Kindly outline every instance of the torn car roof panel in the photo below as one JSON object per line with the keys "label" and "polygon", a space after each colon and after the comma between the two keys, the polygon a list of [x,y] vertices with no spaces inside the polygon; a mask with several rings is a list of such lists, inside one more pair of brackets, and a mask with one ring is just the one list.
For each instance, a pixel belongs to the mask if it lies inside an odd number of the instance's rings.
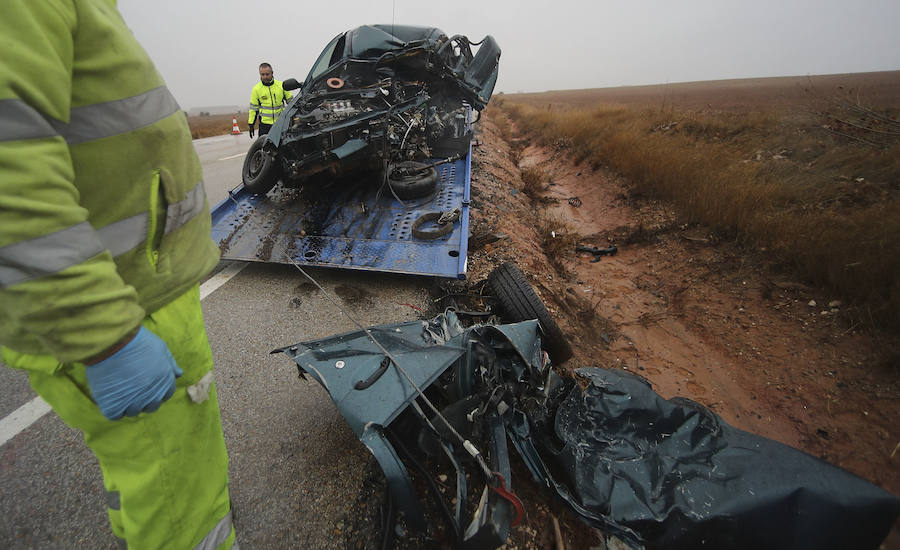
{"label": "torn car roof panel", "polygon": [[[555,375],[543,361],[537,321],[505,325],[477,325],[464,329],[453,312],[429,320],[377,327],[369,330],[398,360],[423,389],[443,398],[443,419],[480,446],[493,471],[509,472],[503,433],[508,436],[537,482],[548,488],[587,524],[616,535],[635,547],[675,549],[715,548],[758,549],[878,548],[900,512],[900,499],[849,472],[786,445],[732,427],[702,405],[684,398],[662,399],[645,379],[624,371],[593,367],[575,371],[586,383]],[[423,428],[394,432],[389,424],[409,419],[399,415],[405,410],[416,410],[420,419],[425,419],[409,387],[364,330],[282,349],[301,369],[327,387],[340,411],[380,462],[394,491],[416,526],[424,523],[403,462],[414,446],[436,460],[435,445],[458,448],[460,443],[432,417]],[[502,545],[516,499],[499,498],[511,485],[495,487],[496,474],[487,481],[493,501],[479,506],[468,529],[458,529],[462,548],[490,548]],[[466,370],[473,380],[453,387]],[[498,522],[480,521],[497,512]],[[450,460],[459,471],[464,464]]]}

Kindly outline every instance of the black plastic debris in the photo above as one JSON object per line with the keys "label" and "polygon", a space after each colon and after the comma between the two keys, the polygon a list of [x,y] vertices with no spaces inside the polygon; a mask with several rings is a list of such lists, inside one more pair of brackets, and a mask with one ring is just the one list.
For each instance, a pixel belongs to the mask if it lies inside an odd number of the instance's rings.
{"label": "black plastic debris", "polygon": [[686,399],[663,400],[642,378],[620,371],[585,367],[576,372],[590,382],[584,392],[571,380],[559,380],[550,395],[558,400],[546,415],[517,416],[509,433],[535,477],[550,486],[588,523],[648,549],[715,548],[742,549],[876,549],[900,512],[900,499],[846,471],[793,448],[732,427],[701,405]]}
{"label": "black plastic debris", "polygon": [[610,255],[610,256],[614,255],[618,252],[618,248],[614,245],[601,249],[595,246],[581,245],[577,245],[575,250],[578,252],[584,252],[592,254],[594,257],[591,261],[591,263],[597,263],[603,256]]}

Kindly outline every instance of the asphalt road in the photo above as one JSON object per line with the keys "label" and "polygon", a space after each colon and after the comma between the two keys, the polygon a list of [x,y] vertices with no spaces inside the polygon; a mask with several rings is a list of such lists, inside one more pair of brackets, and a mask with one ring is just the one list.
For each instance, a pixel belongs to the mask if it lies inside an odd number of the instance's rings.
{"label": "asphalt road", "polygon": [[[243,548],[330,548],[341,544],[338,534],[345,525],[345,511],[359,490],[369,456],[334,407],[326,392],[313,382],[300,381],[293,363],[280,355],[268,354],[274,348],[357,328],[293,266],[250,264],[203,300],[207,328],[215,359],[215,372],[230,463],[231,494],[237,517],[238,538]],[[79,434],[50,412],[0,446],[0,548],[116,548],[116,541],[108,529],[103,488],[97,463]],[[365,326],[410,320],[419,314],[409,305],[426,306],[428,278],[319,269],[309,273]],[[202,162],[210,205],[218,204],[239,181],[243,154],[251,142],[246,134],[195,140],[195,146]],[[0,420],[35,398],[24,373],[0,366]]]}

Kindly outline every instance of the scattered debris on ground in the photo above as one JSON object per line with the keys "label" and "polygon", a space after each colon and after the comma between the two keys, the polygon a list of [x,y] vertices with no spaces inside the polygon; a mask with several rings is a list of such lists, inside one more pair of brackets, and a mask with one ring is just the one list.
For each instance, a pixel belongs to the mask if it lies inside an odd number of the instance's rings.
{"label": "scattered debris on ground", "polygon": [[[564,368],[592,365],[621,368],[643,376],[665,397],[684,396],[706,405],[733,426],[785,443],[850,471],[897,495],[900,491],[900,427],[895,420],[900,394],[900,344],[896,335],[860,332],[842,313],[842,304],[769,262],[764,250],[747,250],[723,236],[683,221],[664,203],[631,194],[627,182],[607,171],[574,164],[567,154],[566,143],[544,148],[515,135],[510,122],[496,109],[488,109],[480,127],[483,146],[473,150],[472,231],[500,232],[509,238],[470,252],[469,279],[478,282],[500,263],[515,259],[572,342],[575,355]],[[561,260],[564,273],[557,270],[542,249],[539,227],[553,225],[558,239],[573,235],[578,243],[601,248],[616,246],[618,253],[591,264],[592,256],[572,251]],[[522,190],[521,167],[541,169],[547,182],[545,196],[562,199],[550,204],[536,204]],[[579,207],[564,199],[579,196]],[[889,540],[900,539],[896,529]]]}
{"label": "scattered debris on ground", "polygon": [[[515,261],[570,340],[575,356],[559,368],[565,374],[585,365],[620,369],[646,378],[663,398],[681,396],[700,402],[735,427],[781,442],[840,466],[895,494],[900,493],[900,428],[894,419],[900,394],[899,347],[896,335],[861,333],[842,313],[843,304],[768,262],[764,250],[747,250],[723,236],[684,221],[666,205],[647,197],[633,196],[626,182],[614,174],[577,165],[568,158],[565,142],[553,147],[539,147],[514,134],[509,122],[496,109],[486,111],[480,125],[480,146],[473,148],[472,201],[468,282],[441,282],[435,289],[435,312],[449,296],[462,307],[476,310],[485,304],[483,283],[490,272],[505,262]],[[557,526],[565,548],[612,547],[600,533],[586,526],[533,482],[522,464],[513,459],[513,474],[527,511],[526,520],[511,531],[506,548],[557,548]],[[370,476],[372,491],[362,494],[355,506],[360,520],[343,534],[348,548],[374,548],[375,541],[361,540],[359,534],[379,523],[383,480],[376,464]],[[539,181],[540,197],[522,181],[523,168]],[[398,537],[398,548],[411,548],[432,542]],[[900,540],[896,528],[886,547]]]}

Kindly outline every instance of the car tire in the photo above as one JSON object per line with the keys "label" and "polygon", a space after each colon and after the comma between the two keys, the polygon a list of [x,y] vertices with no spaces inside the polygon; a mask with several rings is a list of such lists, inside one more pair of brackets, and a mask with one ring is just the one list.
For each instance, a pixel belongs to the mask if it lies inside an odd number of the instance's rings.
{"label": "car tire", "polygon": [[242,172],[242,180],[246,191],[255,194],[264,194],[274,187],[280,178],[281,172],[278,160],[274,154],[266,150],[265,145],[267,140],[267,136],[260,136],[253,143],[248,151],[244,161]]}
{"label": "car tire", "polygon": [[549,312],[523,274],[513,263],[507,262],[493,270],[488,277],[488,285],[497,301],[500,311],[501,320],[508,323],[513,323],[537,318],[543,333],[542,346],[548,353],[554,363],[560,364],[572,357],[573,352],[570,344],[560,328],[552,318]]}
{"label": "car tire", "polygon": [[[454,228],[453,222],[449,222],[442,224],[437,223],[444,214],[443,212],[429,212],[420,216],[412,223],[410,231],[413,237],[423,240],[429,240],[436,239],[451,233]],[[419,229],[429,222],[434,222],[432,229]]]}
{"label": "car tire", "polygon": [[415,199],[425,197],[433,193],[436,188],[439,178],[437,170],[429,164],[415,161],[403,161],[391,164],[388,168],[388,182],[394,194],[400,199]]}

